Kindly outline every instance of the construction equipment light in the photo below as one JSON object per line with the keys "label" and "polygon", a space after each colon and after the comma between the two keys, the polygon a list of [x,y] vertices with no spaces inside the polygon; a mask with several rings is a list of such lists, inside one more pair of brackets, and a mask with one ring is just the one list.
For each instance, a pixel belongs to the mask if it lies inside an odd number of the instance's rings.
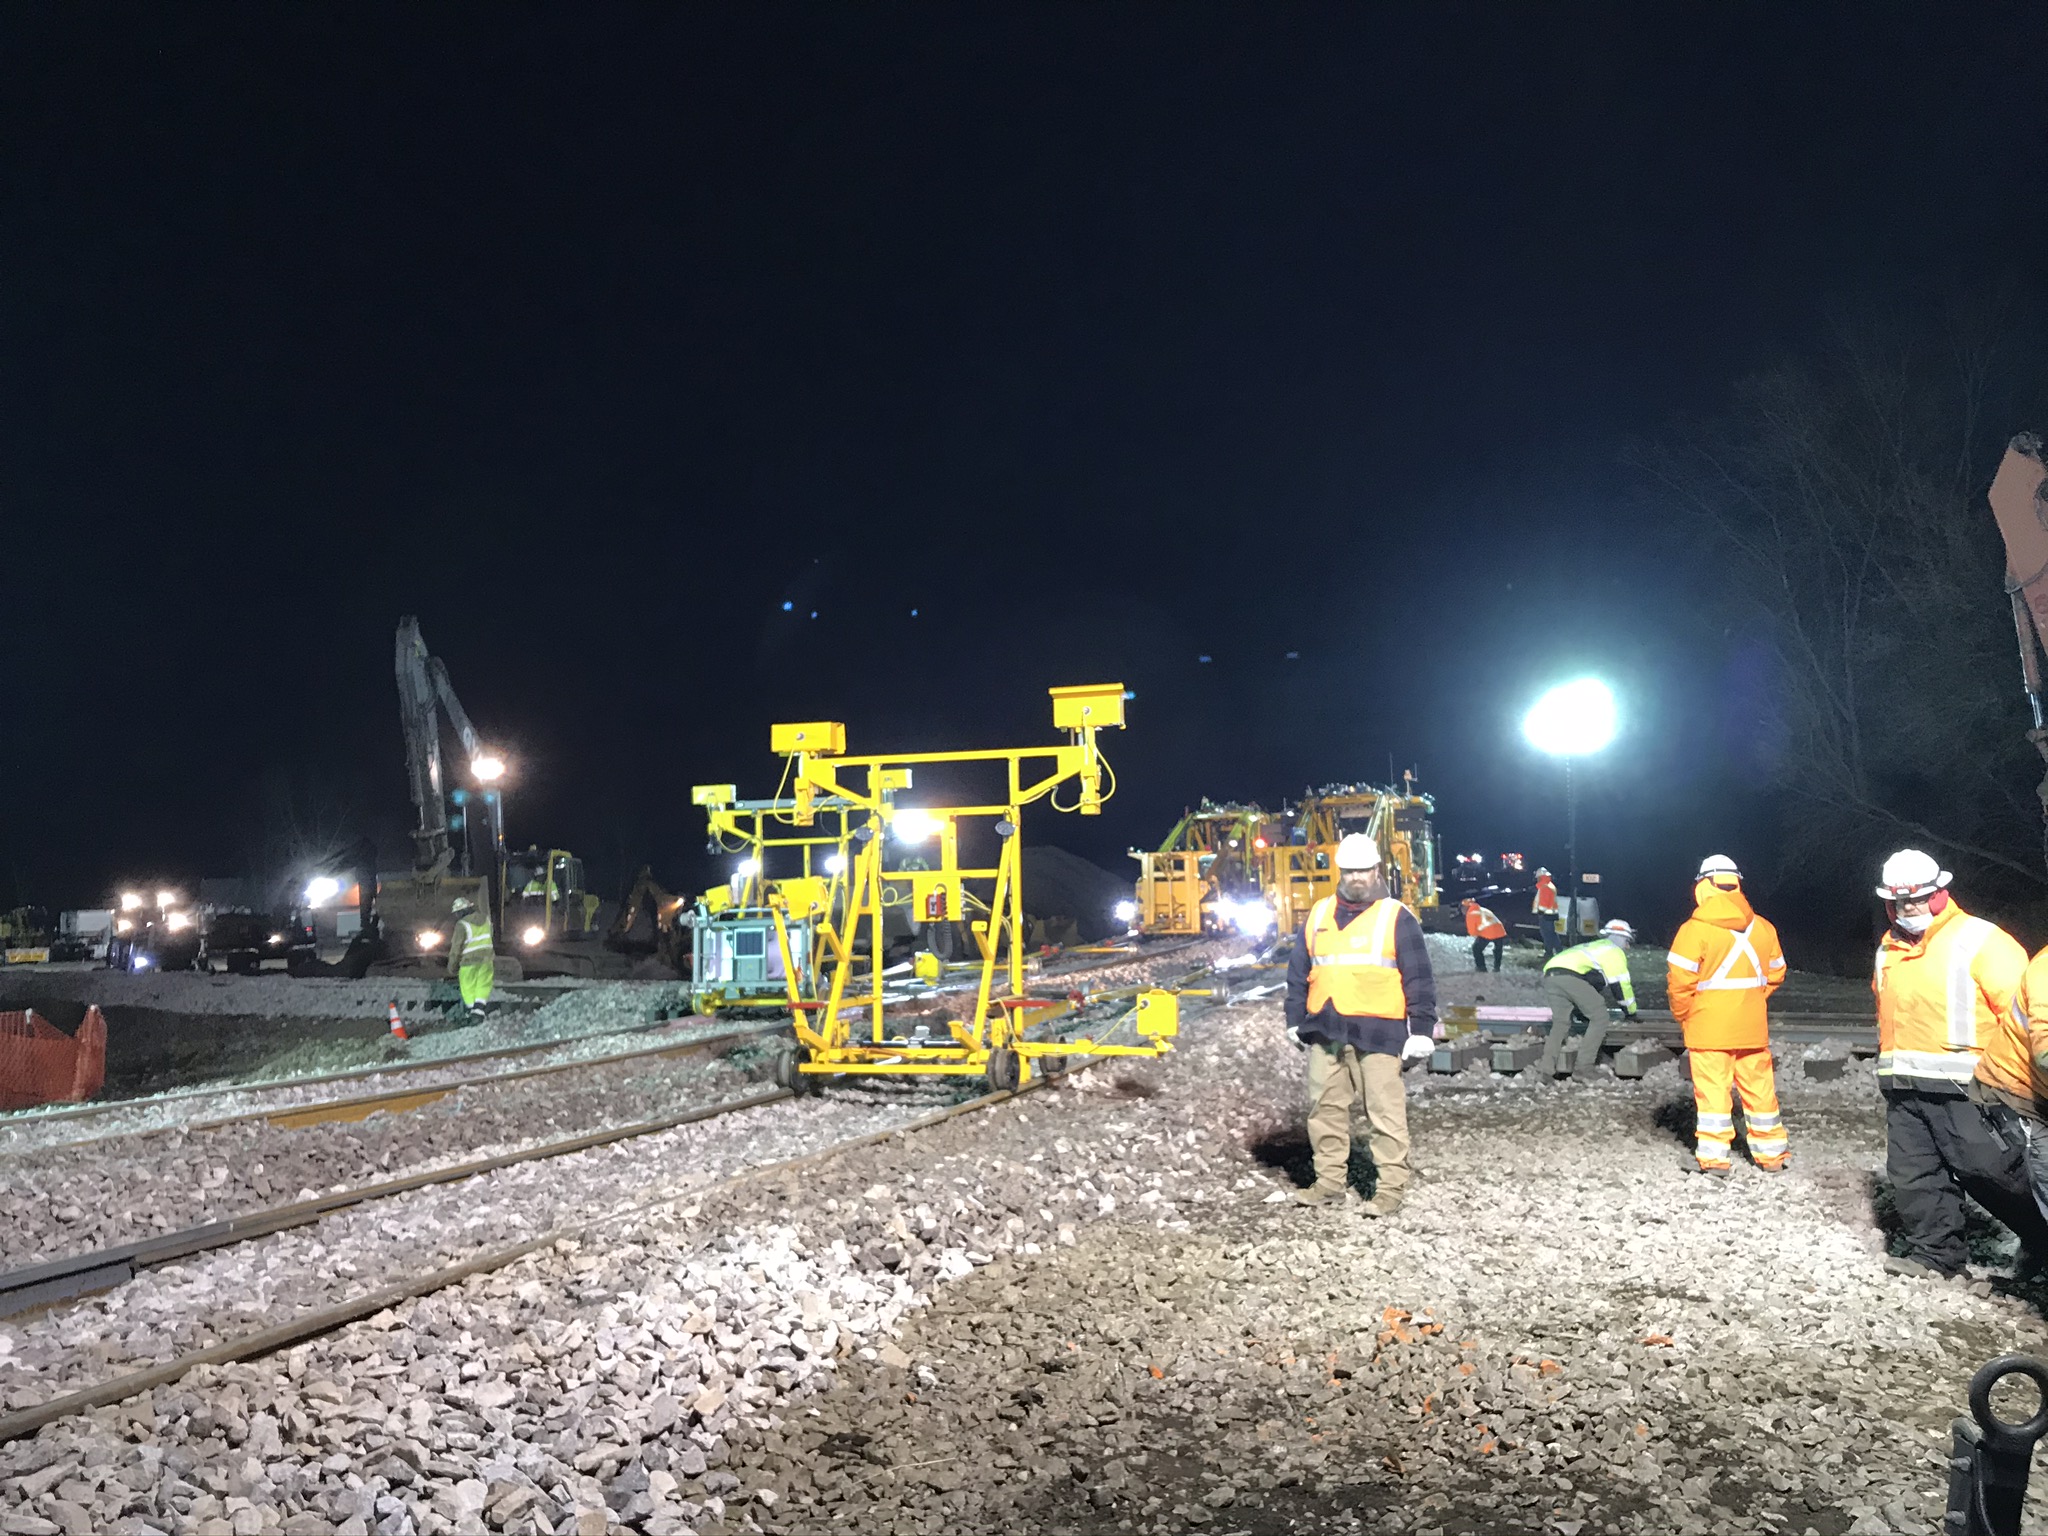
{"label": "construction equipment light", "polygon": [[1138,907],[1135,902],[1126,900],[1116,903],[1113,909],[1114,917],[1118,922],[1128,924],[1135,922],[1138,914]]}
{"label": "construction equipment light", "polygon": [[282,945],[285,941],[285,936],[281,933],[272,933],[268,939],[268,943],[273,946],[277,946]]}
{"label": "construction equipment light", "polygon": [[471,769],[474,777],[480,782],[489,784],[496,781],[504,775],[506,767],[503,758],[491,753],[484,753],[472,760]]}
{"label": "construction equipment light", "polygon": [[161,890],[156,893],[156,903],[160,909],[166,909],[177,904],[179,897],[175,891]]}
{"label": "construction equipment light", "polygon": [[1606,683],[1588,677],[1555,687],[1540,697],[1524,718],[1523,731],[1530,744],[1546,754],[1569,757],[1594,753],[1610,744],[1618,730],[1616,701]]}
{"label": "construction equipment light", "polygon": [[116,920],[115,928],[117,933],[127,933],[132,931],[134,925],[132,921],[126,918]]}
{"label": "construction equipment light", "polygon": [[139,909],[143,903],[143,897],[137,892],[123,892],[119,899],[121,911],[133,911]]}
{"label": "construction equipment light", "polygon": [[847,861],[844,855],[836,853],[826,857],[822,866],[828,875],[835,876],[843,874],[847,867]]}
{"label": "construction equipment light", "polygon": [[310,881],[305,890],[305,899],[308,906],[317,907],[336,898],[340,892],[340,882],[333,877],[321,876]]}
{"label": "construction equipment light", "polygon": [[936,834],[939,828],[939,821],[922,811],[914,809],[903,809],[896,812],[891,825],[895,836],[900,842],[911,843],[923,842]]}
{"label": "construction equipment light", "polygon": [[416,940],[419,948],[425,952],[437,948],[443,941],[443,936],[437,931],[428,929],[419,931],[416,935]]}
{"label": "construction equipment light", "polygon": [[151,958],[146,954],[135,954],[132,959],[131,965],[133,970],[139,972],[147,969],[151,963]]}
{"label": "construction equipment light", "polygon": [[173,932],[179,932],[191,926],[192,920],[190,914],[183,912],[170,912],[166,919],[166,927]]}
{"label": "construction equipment light", "polygon": [[743,879],[750,879],[758,875],[761,870],[761,862],[757,859],[752,857],[742,860],[737,869],[737,874]]}
{"label": "construction equipment light", "polygon": [[546,939],[546,932],[544,928],[538,925],[529,925],[522,933],[521,938],[524,946],[530,948],[537,947]]}

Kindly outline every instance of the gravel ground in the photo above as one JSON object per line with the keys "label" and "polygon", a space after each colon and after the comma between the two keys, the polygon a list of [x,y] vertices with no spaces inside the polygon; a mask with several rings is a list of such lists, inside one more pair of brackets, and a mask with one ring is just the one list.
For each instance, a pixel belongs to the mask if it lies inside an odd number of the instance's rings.
{"label": "gravel ground", "polygon": [[[1711,1181],[1685,1172],[1690,1100],[1676,1064],[1634,1082],[1410,1077],[1419,1181],[1401,1218],[1374,1224],[1351,1206],[1302,1211],[1287,1195],[1307,1174],[1298,1058],[1269,1003],[1190,1017],[1182,1049],[1162,1064],[1099,1067],[1056,1088],[792,1174],[704,1190],[272,1358],[221,1368],[0,1449],[0,1528],[26,1536],[73,1530],[416,1531],[1161,1531],[1707,1532],[1741,1528],[1836,1534],[1936,1528],[1946,1427],[1972,1368],[2001,1349],[2048,1346],[2039,1296],[1996,1271],[2008,1257],[1988,1221],[1974,1233],[1995,1278],[1971,1288],[1883,1276],[1882,1123],[1866,1063],[1825,1084],[1782,1073],[1794,1170]],[[108,1368],[208,1336],[177,1317],[227,1296],[266,1318],[305,1294],[304,1269],[408,1233],[412,1268],[541,1226],[507,1219],[523,1194],[507,1187],[390,1205],[150,1277],[98,1302],[0,1333],[0,1351],[38,1398],[64,1378],[50,1351],[86,1348]],[[746,1122],[689,1128],[663,1162],[705,1178],[903,1114],[830,1102],[777,1105]],[[633,1182],[535,1165],[518,1184],[597,1209]]]}
{"label": "gravel ground", "polygon": [[738,1096],[764,1063],[761,1049],[742,1049],[723,1055],[648,1059],[459,1089],[444,1099],[403,1113],[378,1113],[358,1122],[284,1128],[263,1120],[190,1131],[182,1128],[0,1157],[0,1196],[13,1218],[0,1233],[0,1269],[18,1268],[349,1188],[649,1119]]}
{"label": "gravel ground", "polygon": [[[1531,942],[1509,947],[1502,972],[1476,974],[1471,967],[1470,940],[1451,935],[1429,934],[1427,938],[1442,1003],[1542,1004],[1541,974],[1544,952]],[[1778,1013],[1846,1014],[1875,1018],[1868,976],[1842,977],[1792,971],[1772,1002]],[[1666,988],[1666,939],[1646,934],[1629,950],[1630,972],[1640,1008],[1661,1010],[1668,1007]]]}

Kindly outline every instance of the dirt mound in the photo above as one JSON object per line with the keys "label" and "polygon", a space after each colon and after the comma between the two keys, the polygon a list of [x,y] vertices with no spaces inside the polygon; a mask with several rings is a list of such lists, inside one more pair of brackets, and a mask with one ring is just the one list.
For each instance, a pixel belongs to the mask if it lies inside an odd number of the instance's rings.
{"label": "dirt mound", "polygon": [[1133,899],[1134,881],[1056,847],[1026,845],[1022,851],[1023,903],[1027,916],[1057,928],[1059,919],[1070,919],[1084,941],[1098,941],[1121,929],[1114,921],[1115,905]]}

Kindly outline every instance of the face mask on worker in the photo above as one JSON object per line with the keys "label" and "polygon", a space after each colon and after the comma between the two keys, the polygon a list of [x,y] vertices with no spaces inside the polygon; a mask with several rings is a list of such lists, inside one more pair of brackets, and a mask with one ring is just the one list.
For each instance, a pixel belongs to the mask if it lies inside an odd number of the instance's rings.
{"label": "face mask on worker", "polygon": [[1892,914],[1893,923],[1904,933],[1914,936],[1922,935],[1930,928],[1935,916],[1947,905],[1948,895],[1946,891],[1937,891],[1929,902],[1927,911],[1909,914],[1900,911],[1894,906]]}

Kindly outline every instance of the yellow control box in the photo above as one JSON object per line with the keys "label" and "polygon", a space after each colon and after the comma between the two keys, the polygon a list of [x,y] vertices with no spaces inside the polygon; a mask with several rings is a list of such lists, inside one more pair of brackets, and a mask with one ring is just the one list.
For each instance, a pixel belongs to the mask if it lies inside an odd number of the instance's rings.
{"label": "yellow control box", "polygon": [[1120,727],[1124,724],[1124,688],[1121,683],[1050,688],[1055,727],[1068,730]]}
{"label": "yellow control box", "polygon": [[840,722],[808,722],[771,725],[771,752],[782,755],[791,755],[802,752],[823,756],[842,756],[846,751],[845,726]]}
{"label": "yellow control box", "polygon": [[737,797],[735,785],[697,785],[692,788],[692,804],[698,806],[722,806],[731,804]]}

